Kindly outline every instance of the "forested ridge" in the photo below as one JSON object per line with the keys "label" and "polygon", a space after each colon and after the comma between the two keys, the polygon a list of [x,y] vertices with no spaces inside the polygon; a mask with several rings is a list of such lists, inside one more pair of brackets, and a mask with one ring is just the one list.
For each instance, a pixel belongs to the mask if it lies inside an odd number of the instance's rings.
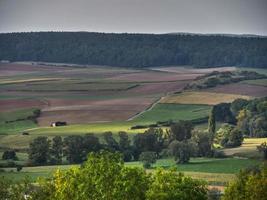
{"label": "forested ridge", "polygon": [[126,34],[100,33],[78,32],[31,32],[29,33],[4,33],[0,34],[0,60],[19,61],[37,61],[67,63],[117,66],[134,67],[143,67],[169,65],[192,65],[198,67],[231,66],[256,67],[267,68],[267,37],[259,37],[216,35],[173,34]]}

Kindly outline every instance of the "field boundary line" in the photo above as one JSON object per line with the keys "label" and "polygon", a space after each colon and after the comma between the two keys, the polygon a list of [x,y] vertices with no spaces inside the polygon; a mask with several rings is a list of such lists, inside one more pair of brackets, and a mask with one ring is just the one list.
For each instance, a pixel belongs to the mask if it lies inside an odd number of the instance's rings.
{"label": "field boundary line", "polygon": [[133,120],[144,113],[153,109],[164,97],[161,97],[157,99],[153,102],[155,103],[152,103],[149,107],[142,111],[138,113],[126,120],[127,121],[132,121]]}

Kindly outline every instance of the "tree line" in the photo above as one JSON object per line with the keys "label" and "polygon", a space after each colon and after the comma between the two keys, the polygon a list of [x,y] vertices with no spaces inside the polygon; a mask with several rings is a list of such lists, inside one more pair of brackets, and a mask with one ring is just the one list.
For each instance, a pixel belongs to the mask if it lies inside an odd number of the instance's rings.
{"label": "tree line", "polygon": [[0,34],[0,60],[19,61],[36,61],[83,64],[94,65],[103,65],[133,67],[163,66],[170,65],[191,65],[199,67],[230,66],[259,67],[267,67],[267,37],[261,37],[230,36],[220,35],[201,35],[179,34],[125,34],[76,32],[31,32],[29,33],[4,33]]}
{"label": "tree line", "polygon": [[86,159],[89,152],[98,152],[102,150],[110,152],[118,152],[122,154],[123,160],[127,162],[140,160],[144,163],[144,167],[149,168],[153,162],[160,158],[167,157],[174,157],[178,164],[189,163],[190,157],[203,156],[214,156],[214,151],[212,148],[212,142],[210,133],[204,132],[193,131],[193,124],[189,121],[180,121],[171,125],[170,130],[163,131],[161,128],[150,128],[143,133],[135,134],[131,140],[129,136],[126,132],[120,132],[116,135],[113,135],[112,132],[104,132],[101,137],[102,142],[95,134],[89,133],[91,134],[67,136],[66,137],[56,136],[51,140],[48,137],[42,136],[36,138],[29,144],[29,165],[37,165],[62,164],[63,158],[69,163],[83,163]]}

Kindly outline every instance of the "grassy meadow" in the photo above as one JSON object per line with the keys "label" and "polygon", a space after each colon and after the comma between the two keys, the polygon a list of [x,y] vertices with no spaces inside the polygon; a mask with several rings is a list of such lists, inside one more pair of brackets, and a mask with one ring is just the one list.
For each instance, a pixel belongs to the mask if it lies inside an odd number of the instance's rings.
{"label": "grassy meadow", "polygon": [[[176,165],[174,160],[171,158],[167,159],[160,159],[147,171],[152,172],[158,168],[175,168],[179,172],[185,173],[187,175],[191,176],[196,179],[202,179],[206,180],[209,184],[214,185],[226,185],[228,181],[233,179],[235,173],[239,172],[240,169],[254,166],[260,163],[260,161],[252,159],[228,158],[224,159],[202,158],[192,158],[188,164]],[[17,180],[20,180],[27,177],[32,181],[36,181],[38,177],[51,177],[57,169],[64,170],[75,167],[80,165],[58,165],[56,166],[51,166],[29,167],[24,167],[21,172],[16,172],[16,168],[4,168],[4,172],[0,172],[0,176],[3,176]],[[127,162],[125,166],[132,167],[143,167],[141,162]]]}

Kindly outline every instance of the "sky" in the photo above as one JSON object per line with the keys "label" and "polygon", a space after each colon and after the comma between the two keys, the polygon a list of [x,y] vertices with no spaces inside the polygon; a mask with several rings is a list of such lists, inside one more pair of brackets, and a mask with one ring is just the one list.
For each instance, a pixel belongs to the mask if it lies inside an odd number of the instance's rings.
{"label": "sky", "polygon": [[18,32],[41,31],[75,31],[133,33],[168,33],[179,32],[202,33],[244,34],[267,35],[267,0],[0,0],[0,32]]}

